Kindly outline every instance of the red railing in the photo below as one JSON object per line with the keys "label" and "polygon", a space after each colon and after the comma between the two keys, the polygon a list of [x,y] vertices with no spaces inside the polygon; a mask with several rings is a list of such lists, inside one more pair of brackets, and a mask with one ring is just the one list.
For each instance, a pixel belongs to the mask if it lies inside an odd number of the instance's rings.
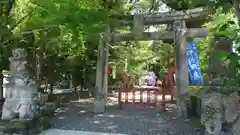
{"label": "red railing", "polygon": [[157,102],[157,98],[159,90],[159,88],[157,87],[139,87],[135,86],[131,91],[132,92],[121,92],[121,94],[122,94],[124,98],[121,98],[121,102],[126,103],[139,104],[151,106],[156,106]]}
{"label": "red railing", "polygon": [[137,104],[156,107],[157,106],[161,106],[160,112],[161,111],[166,111],[166,104],[169,103],[175,103],[175,100],[170,91],[171,90],[165,90],[161,87],[145,86],[134,86],[130,91],[126,91],[126,89],[124,88],[120,88],[118,92],[118,101],[120,106],[122,106],[122,104]]}
{"label": "red railing", "polygon": [[[122,86],[117,86],[120,88],[113,88],[112,86],[112,89],[118,89],[118,102],[120,107],[122,107],[122,104],[138,104],[150,106],[157,106],[161,108],[160,111],[162,112],[166,111],[166,104],[169,103],[175,103],[175,92],[172,80],[171,80],[169,85],[167,85],[166,80],[168,80],[167,78],[163,79],[163,85],[164,87],[144,86],[134,86],[131,88],[127,88],[126,85],[127,81],[126,80],[126,74],[124,71],[122,76],[123,80],[122,82],[123,82]],[[167,97],[170,97],[168,100]]]}

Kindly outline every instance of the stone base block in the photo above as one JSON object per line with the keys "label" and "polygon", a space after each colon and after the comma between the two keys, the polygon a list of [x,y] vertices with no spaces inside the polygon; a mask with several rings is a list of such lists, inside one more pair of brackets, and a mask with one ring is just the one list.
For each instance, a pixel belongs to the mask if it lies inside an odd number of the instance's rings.
{"label": "stone base block", "polygon": [[94,104],[93,111],[95,113],[104,113],[105,111],[106,106],[106,102],[103,98],[103,100],[94,100]]}

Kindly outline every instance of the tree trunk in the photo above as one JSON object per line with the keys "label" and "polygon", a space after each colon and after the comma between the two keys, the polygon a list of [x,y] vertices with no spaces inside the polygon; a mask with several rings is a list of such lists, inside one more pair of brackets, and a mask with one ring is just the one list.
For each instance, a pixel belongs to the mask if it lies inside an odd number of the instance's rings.
{"label": "tree trunk", "polygon": [[53,86],[55,85],[51,84],[50,85],[49,90],[50,88],[50,93],[48,94],[52,95],[53,93]]}
{"label": "tree trunk", "polygon": [[48,81],[45,80],[44,87],[44,92],[47,92],[48,88]]}
{"label": "tree trunk", "polygon": [[48,101],[51,102],[57,101],[56,100],[56,99],[54,95],[53,94],[53,84],[50,84],[49,91]]}
{"label": "tree trunk", "polygon": [[75,98],[78,99],[79,97],[77,90],[77,86],[75,85],[73,85],[74,93]]}
{"label": "tree trunk", "polygon": [[42,72],[43,58],[43,47],[40,47],[39,51],[36,53],[36,75],[38,86],[38,91],[42,93],[44,92],[44,89],[41,88],[41,82]]}
{"label": "tree trunk", "polygon": [[4,98],[3,95],[3,79],[4,77],[1,70],[0,73],[0,107],[3,103]]}
{"label": "tree trunk", "polygon": [[238,21],[239,24],[240,22],[240,1],[238,0],[234,0],[234,6],[236,14]]}
{"label": "tree trunk", "polygon": [[77,90],[77,85],[76,76],[75,78],[74,73],[71,73],[71,77],[70,82],[71,80],[70,85],[70,89],[73,89],[74,96],[77,100],[79,97]]}

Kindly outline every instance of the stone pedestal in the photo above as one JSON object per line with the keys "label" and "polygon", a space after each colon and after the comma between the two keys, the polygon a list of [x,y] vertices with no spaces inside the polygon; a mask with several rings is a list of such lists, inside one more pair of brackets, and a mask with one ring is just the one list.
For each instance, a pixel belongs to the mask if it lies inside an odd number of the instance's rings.
{"label": "stone pedestal", "polygon": [[96,89],[94,96],[95,95],[94,101],[93,112],[96,113],[104,113],[105,111],[106,102],[107,98],[106,97],[106,92],[105,94],[102,90],[101,92],[102,89]]}
{"label": "stone pedestal", "polygon": [[105,112],[105,107],[106,103],[105,99],[101,99],[103,100],[94,100],[94,104],[93,111],[95,113],[101,113]]}

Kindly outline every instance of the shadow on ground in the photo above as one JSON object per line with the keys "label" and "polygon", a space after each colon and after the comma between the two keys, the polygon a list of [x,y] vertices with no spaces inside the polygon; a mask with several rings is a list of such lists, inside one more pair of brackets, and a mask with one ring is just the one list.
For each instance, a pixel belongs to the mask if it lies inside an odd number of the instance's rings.
{"label": "shadow on ground", "polygon": [[176,112],[174,106],[172,106],[170,112],[160,113],[156,113],[158,112],[156,108],[151,108],[138,105],[124,105],[122,110],[119,110],[115,103],[107,106],[107,112],[103,114],[96,114],[92,113],[92,99],[83,100],[75,101],[62,105],[62,107],[57,110],[56,117],[52,121],[52,128],[62,129],[67,130],[74,130],[89,131],[102,132],[117,133],[133,135],[193,135],[197,135],[193,131],[190,121],[186,119],[176,119]]}

